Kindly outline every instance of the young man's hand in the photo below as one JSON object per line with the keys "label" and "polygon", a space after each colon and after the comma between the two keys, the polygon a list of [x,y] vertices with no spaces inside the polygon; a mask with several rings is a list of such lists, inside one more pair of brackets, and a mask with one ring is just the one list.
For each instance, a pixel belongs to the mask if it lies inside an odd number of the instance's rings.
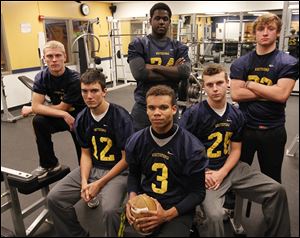
{"label": "young man's hand", "polygon": [[22,116],[25,117],[26,117],[32,113],[33,113],[32,108],[31,106],[23,106],[21,112]]}
{"label": "young man's hand", "polygon": [[217,190],[220,186],[223,180],[226,176],[227,175],[223,174],[219,169],[218,171],[212,170],[207,170],[205,173],[205,183],[206,189],[210,189]]}

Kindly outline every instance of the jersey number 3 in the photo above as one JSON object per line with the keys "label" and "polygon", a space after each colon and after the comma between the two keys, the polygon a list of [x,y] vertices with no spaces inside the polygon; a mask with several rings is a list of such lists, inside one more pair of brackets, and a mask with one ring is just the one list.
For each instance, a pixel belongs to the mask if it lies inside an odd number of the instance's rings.
{"label": "jersey number 3", "polygon": [[167,191],[168,183],[168,169],[165,164],[161,163],[154,163],[152,166],[152,171],[156,171],[161,170],[161,175],[157,175],[156,178],[157,181],[161,183],[161,186],[159,187],[155,185],[157,184],[152,183],[151,188],[152,186],[152,190],[156,193],[162,194],[166,192]]}

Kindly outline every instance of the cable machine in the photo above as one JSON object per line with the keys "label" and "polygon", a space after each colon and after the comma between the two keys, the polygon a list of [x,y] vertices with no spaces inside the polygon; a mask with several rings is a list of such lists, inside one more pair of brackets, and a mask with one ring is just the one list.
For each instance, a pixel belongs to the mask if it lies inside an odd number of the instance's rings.
{"label": "cable machine", "polygon": [[[98,17],[96,18],[87,22],[86,26],[86,30],[83,25],[83,33],[76,38],[73,42],[71,47],[72,51],[72,53],[76,53],[78,54],[79,64],[79,71],[81,74],[85,72],[89,67],[90,69],[90,65],[92,62],[94,68],[101,63],[101,58],[96,56],[95,53],[99,52],[100,48],[100,41],[98,37],[94,34],[91,31],[92,25],[95,24],[99,24],[99,19]],[[94,39],[96,43],[96,47],[91,44],[94,44]],[[74,49],[76,44],[78,50]]]}

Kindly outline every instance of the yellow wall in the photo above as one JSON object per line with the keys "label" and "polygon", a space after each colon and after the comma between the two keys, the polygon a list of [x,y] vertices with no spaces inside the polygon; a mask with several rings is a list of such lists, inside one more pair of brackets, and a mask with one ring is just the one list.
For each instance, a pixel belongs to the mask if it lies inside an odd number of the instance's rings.
{"label": "yellow wall", "polygon": [[[122,53],[124,54],[128,54],[128,46],[131,41],[131,37],[129,36],[123,36],[122,39]],[[130,21],[121,21],[121,34],[131,34],[131,28]]]}
{"label": "yellow wall", "polygon": [[202,41],[204,36],[204,26],[210,26],[212,24],[211,17],[202,17],[196,16],[196,23],[198,26],[198,41]]}
{"label": "yellow wall", "polygon": [[171,20],[172,23],[177,24],[178,24],[179,16],[180,15],[172,15]]}
{"label": "yellow wall", "polygon": [[[38,10],[36,2],[10,2],[6,1],[1,3],[1,12],[3,16],[3,23],[7,45],[8,50],[7,55],[9,58],[12,70],[13,69],[25,68],[39,66],[38,49],[38,37],[37,33],[43,30],[43,25],[38,22],[37,18],[38,14]],[[31,33],[21,33],[21,23],[26,23],[31,24]]]}
{"label": "yellow wall", "polygon": [[[100,25],[94,25],[94,33],[97,35],[107,34],[108,29],[107,24],[106,17],[111,15],[110,8],[109,10],[110,3],[104,3],[88,1],[84,1],[90,6],[90,14],[87,16],[83,16],[80,12],[80,4],[74,1],[5,1],[1,1],[1,11],[5,35],[7,43],[7,55],[9,58],[12,70],[35,67],[41,66],[40,65],[38,54],[38,32],[44,32],[44,23],[38,20],[38,16],[43,14],[46,18],[67,19],[83,19],[81,20],[93,19],[99,17],[100,21]],[[100,38],[101,47],[99,57],[109,57],[108,39],[106,38]],[[21,33],[21,23],[26,23],[31,25],[31,32],[27,33]]]}

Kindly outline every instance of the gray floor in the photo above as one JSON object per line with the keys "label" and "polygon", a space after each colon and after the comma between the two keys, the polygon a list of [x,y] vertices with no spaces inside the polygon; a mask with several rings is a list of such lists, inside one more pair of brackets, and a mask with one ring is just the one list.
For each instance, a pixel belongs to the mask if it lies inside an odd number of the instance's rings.
{"label": "gray floor", "polygon": [[[18,121],[15,123],[9,123],[1,122],[1,165],[26,172],[29,172],[37,166],[38,162],[37,152],[34,135],[31,124],[32,116]],[[287,191],[291,221],[291,229],[293,237],[299,237],[299,151],[298,146],[296,155],[292,157],[285,156],[282,173],[282,179]],[[54,134],[53,139],[56,153],[61,163],[67,165],[73,170],[77,165],[77,160],[73,143],[71,137],[67,132]],[[99,209],[93,210],[89,209],[80,202],[76,206],[80,222],[89,230],[91,236],[103,236],[103,229],[99,226],[97,222],[100,218],[99,213]],[[299,130],[299,96],[291,96],[288,101],[286,110],[287,118],[286,126],[288,135],[287,149]],[[253,204],[250,217],[243,216],[243,225],[247,232],[247,236],[263,236],[263,232],[265,225],[263,221],[263,217],[259,204]],[[108,92],[107,99],[112,102],[120,104],[130,111],[133,104],[133,91],[136,86],[129,86]],[[37,200],[40,196],[40,192],[38,191],[29,195],[19,194],[22,208],[24,208]],[[35,233],[35,236],[55,236],[55,233],[49,224],[43,224],[39,230]],[[13,224],[10,216],[10,212],[6,210],[1,216],[1,225],[9,229],[13,230]],[[39,213],[40,210],[25,219],[25,225],[28,226]],[[228,223],[225,227],[227,236],[233,236]],[[1,193],[4,189],[4,186],[1,182]],[[256,160],[253,166],[258,167]],[[18,114],[19,110],[12,112]]]}

